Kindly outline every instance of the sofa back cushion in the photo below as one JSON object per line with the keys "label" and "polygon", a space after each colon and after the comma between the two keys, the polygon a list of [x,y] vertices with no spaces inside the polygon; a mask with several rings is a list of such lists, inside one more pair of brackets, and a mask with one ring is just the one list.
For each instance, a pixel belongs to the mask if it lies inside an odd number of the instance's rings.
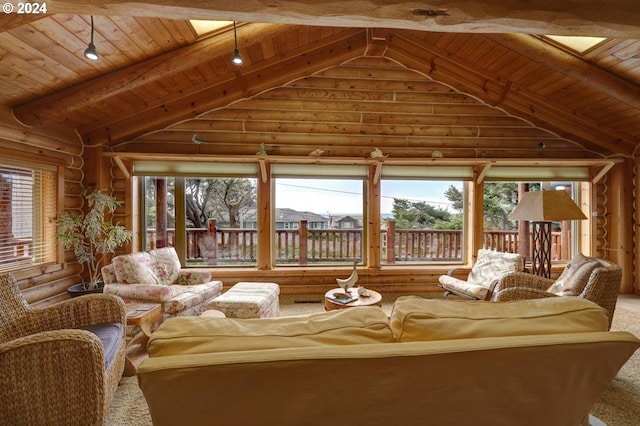
{"label": "sofa back cushion", "polygon": [[426,299],[414,296],[405,296],[397,299],[394,304],[390,319],[391,328],[397,341],[403,342],[510,336],[539,335],[601,331],[608,331],[608,318],[606,310],[586,299],[570,297],[534,299],[509,302],[493,302],[475,301],[467,302]]}
{"label": "sofa back cushion", "polygon": [[112,262],[113,270],[117,283],[130,284],[158,284],[169,285],[174,283],[178,277],[181,266],[177,253],[173,247],[158,249],[117,256],[113,258]]}
{"label": "sofa back cushion", "polygon": [[504,275],[511,272],[519,272],[524,270],[524,260],[521,255],[514,253],[508,253],[482,249],[478,250],[478,257],[469,274],[467,281],[487,287],[495,280],[500,278]]}
{"label": "sofa back cushion", "polygon": [[581,294],[589,280],[592,273],[598,267],[602,266],[599,260],[591,257],[587,257],[580,253],[572,258],[556,281],[546,291],[561,296],[577,296]]}
{"label": "sofa back cushion", "polygon": [[332,345],[346,345],[370,343],[390,343],[394,341],[386,313],[377,307],[358,307],[300,316],[254,319],[217,318],[205,317],[178,317],[166,319],[153,334],[148,344],[148,352],[150,357],[174,355],[201,354],[220,352]]}
{"label": "sofa back cushion", "polygon": [[116,278],[118,283],[129,284],[161,284],[152,267],[153,260],[151,256],[148,252],[137,252],[135,253],[117,256],[112,259],[112,263]]}
{"label": "sofa back cushion", "polygon": [[174,248],[172,247],[159,248],[161,249],[150,250],[149,253],[152,259],[152,267],[157,279],[160,284],[169,285],[174,283],[178,277],[181,267],[180,261]]}

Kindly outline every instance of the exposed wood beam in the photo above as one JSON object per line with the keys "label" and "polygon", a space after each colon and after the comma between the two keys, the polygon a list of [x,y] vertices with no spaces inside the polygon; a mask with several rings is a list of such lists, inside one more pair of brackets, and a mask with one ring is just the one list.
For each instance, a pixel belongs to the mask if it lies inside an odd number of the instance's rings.
{"label": "exposed wood beam", "polygon": [[592,184],[597,184],[609,171],[616,163],[612,162],[608,163],[601,167],[601,168],[592,179]]}
{"label": "exposed wood beam", "polygon": [[113,158],[117,166],[119,167],[126,179],[129,179],[131,175],[130,171],[128,169],[122,160],[119,156],[114,156]]}
{"label": "exposed wood beam", "polygon": [[[395,31],[390,41],[386,56],[424,73],[461,91],[478,97],[488,104],[499,107],[514,115],[556,132],[562,129],[561,136],[587,143],[591,147],[603,148],[615,153],[629,154],[637,144],[631,137],[587,118],[568,112],[560,106],[551,103],[538,95],[511,83],[496,80],[494,76],[487,73],[453,53],[428,45],[413,37],[410,33]],[[510,84],[510,89],[506,90],[506,84]]]}
{"label": "exposed wood beam", "polygon": [[[218,56],[221,51],[233,51],[234,41],[232,33],[225,33],[219,37],[207,38],[188,46],[172,51],[103,76],[99,77],[14,107],[14,114],[23,124],[30,125],[59,117],[69,112],[81,109],[89,105],[106,99],[168,76],[194,67],[211,59],[212,54]],[[259,43],[266,35],[273,36],[275,32],[288,30],[285,26],[274,24],[252,24],[240,28],[241,35],[255,43]]]}
{"label": "exposed wood beam", "polygon": [[478,171],[478,175],[476,181],[477,186],[483,182],[486,175],[488,173],[491,168],[493,164],[491,163],[487,163],[481,166],[480,165],[480,170]]}
{"label": "exposed wood beam", "polygon": [[535,37],[523,34],[489,34],[487,37],[519,54],[526,56],[527,58],[603,92],[613,97],[621,102],[634,108],[640,108],[640,87],[618,77],[573,55],[555,47]]}
{"label": "exposed wood beam", "polygon": [[72,129],[61,126],[54,125],[27,127],[18,122],[13,116],[11,109],[5,105],[0,105],[0,124],[1,134],[0,138],[9,141],[18,142],[40,148],[44,148],[69,154],[81,154],[82,150],[82,143],[77,133]]}
{"label": "exposed wood beam", "polygon": [[326,67],[363,54],[366,47],[366,37],[365,30],[355,29],[341,32],[320,41],[313,41],[308,45],[287,52],[286,56],[277,56],[254,67],[250,66],[243,67],[242,75],[246,85],[246,91],[239,87],[235,77],[212,86],[208,83],[198,90],[182,93],[178,99],[159,99],[157,104],[151,106],[144,111],[136,111],[135,115],[107,124],[103,127],[81,134],[86,144],[105,143],[112,145],[137,137],[153,128],[159,129],[170,124],[187,118],[191,118],[215,108],[225,106],[244,97],[253,96],[261,92],[286,83],[303,76],[311,74]]}
{"label": "exposed wood beam", "polygon": [[47,4],[49,13],[146,16],[161,17],[172,19],[199,19],[232,20],[244,22],[267,22],[326,26],[402,28],[420,30],[450,32],[516,33],[603,36],[623,38],[640,38],[640,3],[636,0],[564,0],[537,0],[534,5],[530,0],[447,0],[431,1],[347,0],[339,2],[320,2],[316,0],[283,0],[275,2],[265,2],[261,0],[245,0],[206,2],[199,0],[154,0],[137,2],[128,0],[109,0],[101,2],[87,2],[83,0],[49,0]]}

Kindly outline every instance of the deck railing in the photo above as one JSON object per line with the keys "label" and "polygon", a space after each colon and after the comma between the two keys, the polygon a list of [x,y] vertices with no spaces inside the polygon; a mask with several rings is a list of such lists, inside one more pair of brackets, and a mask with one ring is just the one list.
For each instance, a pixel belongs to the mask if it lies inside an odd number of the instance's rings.
{"label": "deck railing", "polygon": [[[275,234],[275,252],[277,264],[312,264],[349,262],[363,258],[363,242],[362,229],[308,229],[306,222],[301,220],[297,229],[276,229]],[[388,264],[433,261],[454,261],[462,259],[462,230],[412,229],[396,229],[392,222],[387,222],[387,229],[381,229],[381,240],[382,262]],[[218,228],[212,220],[207,228],[187,228],[186,233],[186,259],[188,264],[199,264],[226,265],[255,263],[257,258],[257,230],[246,228]],[[512,253],[518,252],[518,231],[488,230],[484,232],[483,248]],[[553,232],[551,254],[553,260],[558,260],[562,252],[560,232]],[[147,229],[148,248],[156,248],[156,235],[154,229]],[[172,247],[175,240],[175,229],[168,229],[168,245]]]}

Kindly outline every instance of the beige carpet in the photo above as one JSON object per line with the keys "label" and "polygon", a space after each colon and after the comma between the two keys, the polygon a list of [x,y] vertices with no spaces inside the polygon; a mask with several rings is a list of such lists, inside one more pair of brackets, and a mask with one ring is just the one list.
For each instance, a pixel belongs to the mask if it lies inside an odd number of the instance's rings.
{"label": "beige carpet", "polygon": [[[610,386],[593,408],[591,413],[610,426],[640,426],[640,378],[640,349],[622,368]],[[145,400],[139,388],[135,377],[124,378],[116,393],[105,422],[106,426],[151,426],[152,423]],[[322,311],[323,307],[320,301],[321,296],[290,296],[281,298],[281,315],[297,315]],[[612,329],[629,331],[640,337],[640,312],[636,312],[622,308],[616,308]],[[383,309],[389,314],[394,298],[386,298],[383,302]]]}

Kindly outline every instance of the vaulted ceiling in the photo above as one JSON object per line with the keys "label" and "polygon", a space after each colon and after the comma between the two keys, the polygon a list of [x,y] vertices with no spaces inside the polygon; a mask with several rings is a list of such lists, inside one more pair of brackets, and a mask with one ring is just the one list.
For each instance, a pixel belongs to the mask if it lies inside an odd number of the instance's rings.
{"label": "vaulted ceiling", "polygon": [[[151,133],[279,87],[292,87],[295,81],[362,58],[380,58],[411,71],[424,80],[434,80],[500,111],[577,143],[604,156],[634,155],[640,139],[640,9],[639,2],[623,0],[584,2],[541,2],[537,11],[527,9],[530,2],[478,1],[405,2],[369,1],[331,3],[306,1],[269,3],[253,1],[209,2],[165,0],[148,3],[113,1],[96,4],[69,0],[47,2],[48,14],[11,14],[0,17],[0,104],[22,124],[35,127],[62,126],[74,129],[86,145],[102,144],[114,150],[130,141],[148,139]],[[246,63],[238,68],[229,61],[234,44],[233,33],[228,27],[206,37],[197,37],[186,18],[208,18],[240,20],[237,42]],[[544,33],[574,34],[586,31],[609,39],[583,55],[555,46],[540,36]],[[95,14],[95,44],[102,58],[96,62],[87,61],[82,54],[90,37],[89,13]],[[324,87],[306,97],[336,98],[341,90],[356,87]],[[367,67],[360,67],[360,76],[349,76],[357,87],[357,79],[375,78],[383,86],[395,78],[367,75]],[[337,80],[325,79],[323,85],[336,84]],[[225,10],[208,3],[224,3]],[[192,138],[187,131],[179,137]]]}

